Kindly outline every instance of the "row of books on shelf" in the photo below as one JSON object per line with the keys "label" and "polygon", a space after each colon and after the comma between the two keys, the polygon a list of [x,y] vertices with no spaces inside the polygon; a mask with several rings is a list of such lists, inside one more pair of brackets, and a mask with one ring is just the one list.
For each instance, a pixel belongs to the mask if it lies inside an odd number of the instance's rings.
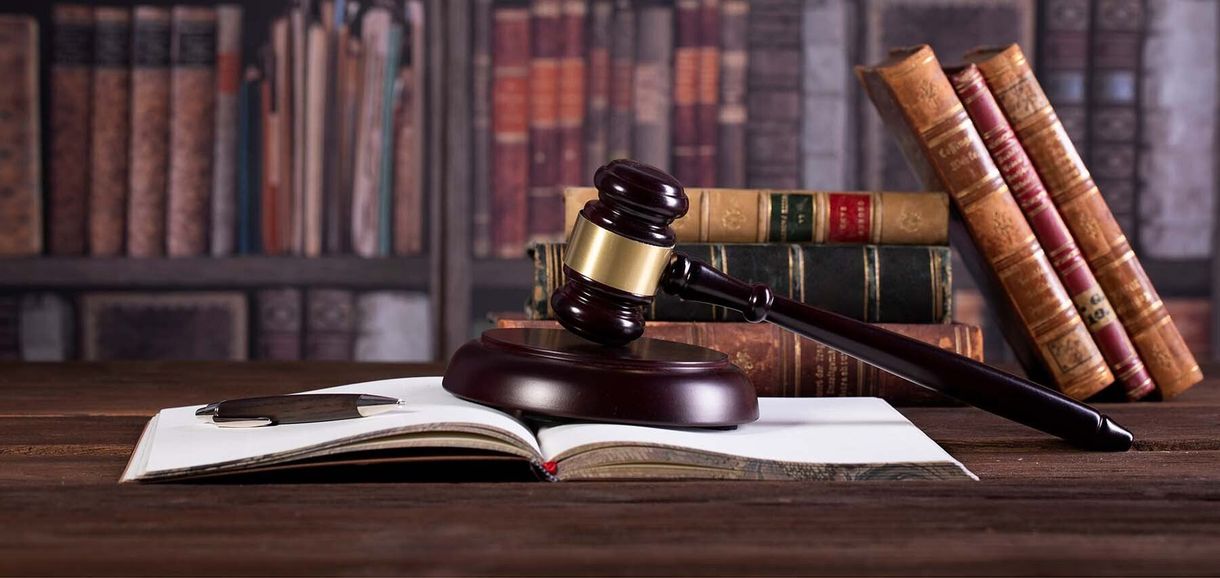
{"label": "row of books on shelf", "polygon": [[427,295],[404,291],[375,291],[357,292],[344,289],[283,287],[263,289],[248,294],[241,291],[30,293],[0,295],[0,360],[52,361],[73,360],[282,360],[433,361],[435,356],[432,311]]}

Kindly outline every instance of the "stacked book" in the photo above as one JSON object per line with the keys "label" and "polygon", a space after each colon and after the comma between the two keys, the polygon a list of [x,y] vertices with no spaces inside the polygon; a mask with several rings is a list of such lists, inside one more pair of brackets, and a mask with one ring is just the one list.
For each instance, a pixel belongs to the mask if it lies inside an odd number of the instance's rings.
{"label": "stacked book", "polygon": [[[948,198],[940,193],[786,191],[687,188],[690,208],[686,216],[673,224],[678,238],[677,250],[746,281],[768,284],[778,294],[907,335],[982,361],[982,336],[979,328],[952,323]],[[695,344],[725,352],[749,377],[763,396],[880,396],[898,405],[944,403],[941,396],[817,343],[768,324],[749,324],[735,311],[659,294],[646,314],[645,336]],[[564,243],[538,243],[528,249],[533,262],[533,290],[525,320],[501,316],[497,321],[498,327],[558,327],[549,306],[549,296],[563,281]],[[575,223],[577,212],[597,195],[593,188],[568,188],[564,194],[562,208],[568,222]]]}

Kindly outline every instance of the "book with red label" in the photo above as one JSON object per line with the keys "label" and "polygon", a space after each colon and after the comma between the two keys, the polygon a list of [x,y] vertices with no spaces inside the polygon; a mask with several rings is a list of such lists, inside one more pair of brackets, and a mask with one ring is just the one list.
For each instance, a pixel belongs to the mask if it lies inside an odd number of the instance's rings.
{"label": "book with red label", "polygon": [[560,236],[563,225],[561,221],[562,211],[559,199],[560,156],[559,111],[559,63],[563,48],[561,0],[530,0],[532,28],[528,37],[531,43],[528,82],[529,159],[527,217],[527,231],[531,239],[554,239]]}
{"label": "book with red label", "polygon": [[530,107],[531,22],[529,8],[515,5],[496,5],[493,10],[492,37],[492,125],[491,179],[492,251],[496,257],[521,258],[526,242],[527,198],[530,181]]}
{"label": "book with red label", "polygon": [[[586,0],[563,0],[560,24],[562,41],[561,56],[558,67],[557,101],[558,113],[557,121],[559,137],[557,181],[559,188],[592,183],[592,172],[585,172],[585,148],[584,124],[587,102],[586,69],[586,21],[587,13]],[[562,216],[559,197],[555,195],[552,202],[552,210]],[[557,227],[561,236],[566,223],[559,222]]]}
{"label": "book with red label", "polygon": [[83,255],[87,245],[86,222],[90,159],[90,117],[93,41],[93,8],[87,5],[55,3],[52,14],[52,41],[50,71],[49,117],[50,123],[49,137],[50,141],[48,165],[48,248],[52,255]]}

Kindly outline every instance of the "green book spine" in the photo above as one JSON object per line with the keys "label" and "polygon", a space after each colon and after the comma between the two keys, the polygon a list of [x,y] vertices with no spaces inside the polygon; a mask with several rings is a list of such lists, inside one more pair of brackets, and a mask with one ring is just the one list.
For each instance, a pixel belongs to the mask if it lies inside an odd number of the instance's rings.
{"label": "green book spine", "polygon": [[[777,295],[823,308],[862,321],[878,323],[945,323],[950,320],[951,302],[950,249],[944,246],[763,244],[679,244],[676,251],[705,262],[741,280],[767,284]],[[526,309],[532,319],[552,319],[549,297],[562,280],[565,245],[556,243],[532,244],[529,249],[534,271],[534,287]],[[646,314],[647,319],[674,321],[745,321],[739,313],[721,307],[686,301],[659,293]]]}

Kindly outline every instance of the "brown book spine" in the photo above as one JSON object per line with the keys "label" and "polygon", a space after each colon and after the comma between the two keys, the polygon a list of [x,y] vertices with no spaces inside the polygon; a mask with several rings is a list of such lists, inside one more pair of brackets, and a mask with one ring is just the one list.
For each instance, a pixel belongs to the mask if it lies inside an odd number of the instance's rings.
{"label": "brown book spine", "polygon": [[87,241],[86,211],[89,188],[90,144],[90,116],[93,40],[93,7],[86,5],[56,3],[53,9],[50,96],[50,157],[48,165],[49,203],[49,252],[58,255],[79,255],[85,253]]}
{"label": "brown book spine", "polygon": [[1173,397],[1201,380],[1202,373],[1110,209],[1057,117],[1019,47],[1012,45],[1006,47],[977,51],[966,57],[976,62],[1031,161],[1099,284],[1110,301],[1163,398]]}
{"label": "brown book spine", "polygon": [[[585,36],[587,11],[586,0],[564,0],[561,21],[562,53],[558,69],[558,126],[559,138],[558,177],[559,191],[564,187],[592,183],[592,173],[586,173],[584,163],[584,122],[587,102]],[[558,214],[556,218],[562,218],[561,202],[557,192],[552,198],[550,210]],[[558,232],[561,237],[571,224],[560,221]]]}
{"label": "brown book spine", "polygon": [[[1092,57],[1089,84],[1089,156],[1087,161],[1093,170],[1093,176],[1121,228],[1135,238],[1139,232],[1135,226],[1139,208],[1139,112],[1142,87],[1140,70],[1144,27],[1144,0],[1095,0],[1093,4],[1093,27],[1090,37],[1090,53]],[[1137,238],[1134,246],[1140,246]]]}
{"label": "brown book spine", "polygon": [[746,104],[748,51],[746,41],[749,13],[749,4],[747,0],[724,0],[721,20],[720,41],[722,49],[721,62],[720,103],[718,109],[718,131],[717,146],[719,161],[717,185],[724,187],[746,187],[745,123],[747,116]]}
{"label": "brown book spine", "polygon": [[[588,106],[584,123],[585,137],[585,158],[584,179],[589,179],[600,166],[612,160],[609,156],[611,65],[610,49],[613,35],[617,32],[611,29],[613,22],[613,5],[610,0],[594,0],[590,8],[587,88]],[[565,228],[570,227],[572,223],[564,222]]]}
{"label": "brown book spine", "polygon": [[212,186],[210,251],[213,256],[231,255],[234,251],[237,243],[237,217],[238,93],[242,78],[241,44],[242,40],[242,6],[226,4],[217,7],[216,99],[213,179]]}
{"label": "brown book spine", "polygon": [[497,6],[494,10],[493,24],[492,157],[492,179],[493,249],[496,256],[516,259],[523,255],[526,241],[527,199],[531,168],[530,155],[531,138],[529,126],[530,110],[531,26],[530,13],[526,8],[511,6]]}
{"label": "brown book spine", "polygon": [[[651,321],[646,325],[644,336],[701,346],[726,353],[734,363],[744,371],[760,396],[797,397],[843,397],[874,396],[883,398],[896,405],[952,405],[956,402],[904,379],[876,368],[812,340],[798,336],[773,324],[685,322],[681,321]],[[979,328],[961,324],[879,324],[882,328],[938,346],[977,361],[983,361],[983,336]],[[498,328],[527,328],[560,329],[557,321],[500,318],[495,321]]]}
{"label": "brown book spine", "polygon": [[529,131],[529,145],[528,234],[531,239],[552,239],[559,235],[562,228],[558,198],[560,137],[558,129],[559,102],[559,63],[562,47],[561,0],[531,0],[530,7],[532,21],[531,52],[528,81]]}
{"label": "brown book spine", "polygon": [[170,256],[196,256],[206,253],[210,193],[211,189],[215,94],[216,12],[211,7],[175,6],[172,11],[173,28],[171,44],[170,147],[169,183],[167,203],[167,251]]}
{"label": "brown book spine", "polygon": [[272,72],[268,75],[271,90],[263,93],[271,95],[271,112],[266,133],[269,159],[265,169],[269,177],[269,186],[266,192],[272,197],[265,200],[263,217],[264,252],[273,255],[288,253],[291,245],[294,177],[293,162],[293,116],[292,63],[290,25],[287,16],[281,16],[272,22]]}
{"label": "brown book spine", "polygon": [[92,99],[92,138],[88,224],[90,254],[96,256],[117,256],[123,252],[124,224],[129,180],[128,161],[130,130],[130,71],[131,13],[127,7],[97,7],[94,12],[94,33]]}
{"label": "brown book spine", "polygon": [[673,175],[686,186],[695,186],[698,182],[699,165],[698,152],[699,146],[698,105],[700,86],[700,65],[702,48],[701,43],[700,0],[676,0],[674,13],[675,25],[673,57],[673,136],[672,141]]}
{"label": "brown book spine", "polygon": [[294,288],[268,289],[258,291],[256,301],[258,320],[256,344],[256,358],[264,360],[278,360],[285,361],[301,359],[302,345],[303,308],[301,290]]}
{"label": "brown book spine", "polygon": [[803,64],[802,29],[803,3],[786,0],[755,0],[752,4],[747,30],[747,41],[751,64],[747,68],[747,95],[748,121],[746,127],[747,182],[750,187],[781,188],[799,188],[801,181],[802,78]]}
{"label": "brown book spine", "polygon": [[138,6],[134,8],[131,77],[131,102],[130,182],[127,215],[127,251],[130,256],[147,257],[163,255],[165,251],[165,205],[168,186],[170,81],[170,13],[168,7]]}
{"label": "brown book spine", "polygon": [[[307,26],[305,32],[307,40],[305,53],[307,77],[304,83],[305,89],[303,166],[299,173],[303,178],[300,198],[303,204],[300,213],[300,240],[299,251],[308,258],[322,255],[324,231],[323,213],[325,178],[324,168],[330,156],[326,151],[327,88],[330,84],[328,60],[330,34],[321,23],[315,22]],[[385,139],[392,139],[393,135],[385,135]]]}
{"label": "brown book spine", "polygon": [[634,86],[636,51],[637,21],[633,2],[629,0],[616,0],[614,8],[612,34],[610,42],[610,73],[609,106],[608,151],[607,155],[610,160],[621,158],[629,158],[633,156]]}
{"label": "brown book spine", "polygon": [[1154,389],[1152,379],[1087,264],[1021,145],[975,65],[968,65],[950,74],[950,80],[975,125],[1000,172],[1056,271],[1112,372],[1122,384],[1128,398],[1134,400],[1143,397]]}
{"label": "brown book spine", "polygon": [[717,170],[717,155],[721,60],[720,45],[721,23],[721,0],[702,0],[700,4],[699,18],[700,24],[700,55],[697,103],[698,146],[697,153],[697,179],[689,184],[707,186],[715,185]]}
{"label": "brown book spine", "polygon": [[355,297],[353,291],[337,289],[311,289],[306,294],[306,331],[304,345],[304,358],[310,360],[345,361],[352,359],[355,324]]}
{"label": "brown book spine", "polygon": [[[947,191],[959,214],[977,255],[966,251],[963,256],[991,303],[1012,308],[1020,322],[1005,322],[1009,342],[1019,349],[1034,353],[1054,386],[1071,397],[1085,399],[1115,381],[1106,363],[1001,176],[930,47],[925,45],[893,52],[889,60],[875,67],[857,67],[857,72],[876,108],[928,189]],[[1029,374],[1039,378],[1035,359],[1026,353],[1022,360]]]}
{"label": "brown book spine", "polygon": [[664,170],[671,170],[672,111],[673,95],[672,91],[674,16],[673,5],[641,4],[639,9],[634,84],[634,118],[632,152],[633,158]]}
{"label": "brown book spine", "polygon": [[[478,258],[492,257],[492,216],[492,129],[491,125],[492,107],[492,0],[475,0],[472,11],[471,54],[471,72],[472,178],[472,254]],[[412,66],[422,65],[422,55],[412,52],[410,56]],[[420,34],[423,30],[413,30],[413,34]]]}
{"label": "brown book spine", "polygon": [[[394,181],[393,226],[394,253],[398,255],[415,255],[423,251],[424,212],[422,170],[423,148],[421,129],[422,113],[422,71],[421,50],[423,33],[422,10],[411,10],[408,35],[412,48],[408,53],[408,58],[400,69],[399,78],[401,91],[395,115],[397,125],[394,152],[396,160],[392,176]],[[417,3],[412,3],[413,9],[421,6]]]}
{"label": "brown book spine", "polygon": [[0,16],[0,71],[5,83],[0,90],[0,256],[38,255],[42,249],[42,204],[40,118],[39,109],[39,49],[38,26],[34,19],[27,16]]}

